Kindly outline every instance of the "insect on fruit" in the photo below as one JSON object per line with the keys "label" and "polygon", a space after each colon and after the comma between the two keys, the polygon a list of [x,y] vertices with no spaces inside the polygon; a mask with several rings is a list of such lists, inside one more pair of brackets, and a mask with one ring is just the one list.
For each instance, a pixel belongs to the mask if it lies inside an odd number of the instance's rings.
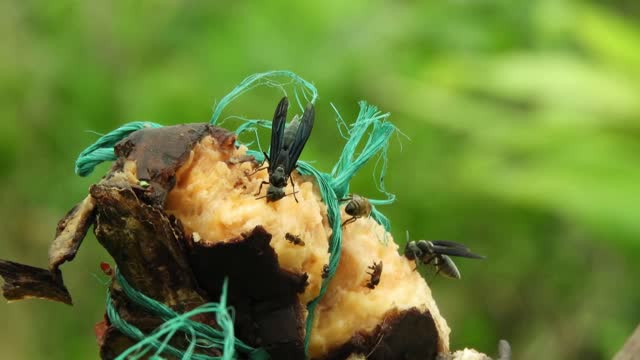
{"label": "insect on fruit", "polygon": [[375,289],[375,287],[379,284],[383,268],[383,262],[381,261],[377,264],[374,260],[373,265],[372,265],[367,268],[371,270],[371,272],[366,273],[372,277],[370,279],[365,286],[369,288],[370,289]]}
{"label": "insect on fruit", "polygon": [[326,264],[322,266],[324,267],[323,268],[321,276],[324,280],[325,279],[329,276],[329,266],[330,265]]}
{"label": "insect on fruit", "polygon": [[[286,122],[288,103],[287,97],[283,97],[279,103],[275,111],[272,125],[271,142],[270,150],[268,156],[265,152],[265,159],[269,162],[268,167],[269,181],[263,181],[260,186],[256,196],[260,194],[263,185],[269,184],[266,195],[267,201],[276,201],[285,196],[284,188],[286,187],[288,178],[293,186],[294,186],[291,176],[291,172],[296,168],[296,164],[301,153],[310,135],[313,126],[315,115],[315,111],[312,104],[308,104],[301,118],[296,115],[287,127]],[[294,188],[293,194],[297,203],[298,200],[295,195],[296,192]]]}
{"label": "insect on fruit", "polygon": [[103,273],[108,276],[111,277],[114,275],[114,271],[112,267],[108,263],[104,262],[100,262],[100,267]]}
{"label": "insect on fruit", "polygon": [[285,235],[285,239],[295,245],[304,246],[305,244],[306,243],[302,240],[301,240],[300,236],[294,235],[290,233],[286,233]]}
{"label": "insect on fruit", "polygon": [[432,264],[436,269],[436,275],[441,274],[444,276],[457,279],[461,278],[460,272],[450,256],[454,256],[477,259],[483,259],[486,257],[472,253],[465,245],[453,241],[437,240],[432,241],[422,240],[407,241],[404,253],[405,257],[410,260],[416,260],[416,269],[421,262],[426,265]]}
{"label": "insect on fruit", "polygon": [[355,222],[358,218],[367,217],[371,214],[372,208],[371,204],[367,198],[354,194],[343,200],[350,200],[345,207],[345,212],[353,217],[346,220],[342,223],[342,226]]}

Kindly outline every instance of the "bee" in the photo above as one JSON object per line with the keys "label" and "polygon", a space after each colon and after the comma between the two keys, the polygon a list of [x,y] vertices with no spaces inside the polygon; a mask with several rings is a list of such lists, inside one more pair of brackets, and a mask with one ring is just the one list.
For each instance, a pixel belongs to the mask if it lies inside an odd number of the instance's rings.
{"label": "bee", "polygon": [[[268,156],[265,152],[265,159],[269,162],[268,167],[269,181],[263,181],[260,185],[258,192],[254,195],[258,196],[261,192],[263,185],[269,184],[266,195],[267,201],[276,201],[285,196],[284,188],[287,186],[287,180],[291,181],[292,186],[294,186],[291,176],[291,172],[295,169],[299,157],[311,133],[315,116],[315,111],[312,104],[307,105],[301,118],[296,115],[287,127],[286,122],[288,103],[287,97],[283,97],[279,103],[275,111],[272,125],[271,142],[270,150]],[[298,201],[294,188],[293,194],[296,201]]]}
{"label": "bee", "polygon": [[374,260],[373,265],[372,265],[367,268],[371,270],[371,272],[367,272],[367,274],[371,276],[370,280],[367,282],[365,286],[371,289],[375,289],[375,287],[379,284],[383,268],[383,262],[381,261],[377,264]]}
{"label": "bee", "polygon": [[409,241],[405,247],[404,256],[410,260],[416,260],[416,269],[421,262],[426,265],[432,264],[436,269],[436,275],[441,274],[446,277],[460,279],[461,275],[460,272],[450,256],[456,256],[477,259],[484,259],[485,257],[471,252],[467,247],[462,244],[450,241],[440,240],[433,241],[420,240],[416,241]]}
{"label": "bee", "polygon": [[325,279],[329,276],[329,266],[330,265],[326,264],[322,266],[324,267],[323,268],[321,276],[324,280]]}
{"label": "bee", "polygon": [[302,240],[301,240],[300,236],[294,235],[290,233],[286,233],[285,235],[285,239],[295,245],[304,246],[305,244],[306,243]]}
{"label": "bee", "polygon": [[371,204],[367,198],[354,194],[353,194],[348,198],[342,200],[350,200],[345,207],[345,212],[353,217],[346,220],[342,223],[342,226],[355,222],[358,218],[370,216],[372,209]]}

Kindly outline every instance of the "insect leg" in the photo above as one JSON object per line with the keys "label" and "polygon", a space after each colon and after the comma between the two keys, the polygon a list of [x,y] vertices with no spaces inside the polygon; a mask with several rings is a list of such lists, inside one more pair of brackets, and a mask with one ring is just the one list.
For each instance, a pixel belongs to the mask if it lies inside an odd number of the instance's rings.
{"label": "insect leg", "polygon": [[344,226],[354,222],[359,218],[355,216],[354,216],[352,217],[351,218],[344,221],[341,226],[344,227]]}
{"label": "insect leg", "polygon": [[299,202],[296,196],[295,185],[293,181],[292,176],[293,175],[289,174],[289,180],[292,186],[292,193],[296,202],[298,203]]}
{"label": "insect leg", "polygon": [[429,260],[424,261],[424,256],[423,258],[423,262],[425,265],[429,265],[435,258],[436,260],[436,256],[430,255],[428,259]]}
{"label": "insect leg", "polygon": [[430,280],[426,280],[427,284],[431,286],[435,280],[436,278],[437,280],[437,276],[439,272],[439,271],[440,270],[436,271],[433,275]]}
{"label": "insect leg", "polygon": [[413,271],[417,271],[417,270],[419,266],[419,258],[417,257],[416,256],[415,261],[416,266],[413,270]]}
{"label": "insect leg", "polygon": [[256,169],[252,172],[248,174],[247,175],[247,176],[251,176],[255,174],[260,171],[268,168],[268,166],[263,166],[265,162],[269,159],[267,154],[265,153],[267,152],[263,152],[264,156],[264,158],[262,162],[260,164],[257,169]]}
{"label": "insect leg", "polygon": [[264,166],[263,168],[262,166],[258,168],[253,171],[253,172],[246,174],[248,176],[252,176],[262,170],[267,169],[268,169],[268,166]]}
{"label": "insect leg", "polygon": [[256,196],[260,194],[261,192],[261,188],[262,190],[263,185],[267,184],[271,184],[267,181],[263,181],[261,182],[258,192],[254,195]]}

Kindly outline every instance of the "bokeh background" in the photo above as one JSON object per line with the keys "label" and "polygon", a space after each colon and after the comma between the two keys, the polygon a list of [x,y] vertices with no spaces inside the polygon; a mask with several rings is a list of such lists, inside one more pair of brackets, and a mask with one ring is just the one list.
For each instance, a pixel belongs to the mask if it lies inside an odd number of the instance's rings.
{"label": "bokeh background", "polygon": [[[102,164],[90,178],[77,177],[72,170],[78,153],[102,134],[130,121],[147,120],[167,124],[208,121],[213,105],[249,74],[274,69],[291,69],[315,84],[320,93],[316,126],[303,158],[328,171],[337,159],[340,140],[329,103],[333,102],[345,119],[355,119],[358,100],[365,99],[392,113],[392,120],[411,140],[395,138],[390,147],[387,188],[397,195],[397,203],[380,209],[392,219],[395,238],[404,241],[407,228],[415,238],[458,240],[489,257],[485,262],[458,260],[464,279],[457,281],[440,278],[431,281],[434,294],[453,331],[452,348],[472,347],[495,355],[498,338],[509,339],[516,359],[610,359],[640,321],[640,87],[640,3],[634,0],[588,1],[539,0],[375,1],[270,2],[174,1],[38,1],[3,0],[0,6],[0,257],[45,267],[47,249],[57,222],[109,168]],[[93,326],[103,315],[106,285],[97,265],[109,257],[90,234],[75,260],[62,268],[76,306],[72,307],[36,300],[0,305],[0,359],[97,359]],[[269,119],[281,93],[268,88],[251,93],[226,109],[225,114]],[[351,189],[373,198],[378,197],[369,174],[358,175]]]}

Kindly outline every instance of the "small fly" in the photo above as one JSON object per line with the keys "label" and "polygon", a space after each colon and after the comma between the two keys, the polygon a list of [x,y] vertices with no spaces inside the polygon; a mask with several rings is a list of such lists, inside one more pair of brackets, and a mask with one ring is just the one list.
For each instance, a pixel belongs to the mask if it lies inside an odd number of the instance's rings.
{"label": "small fly", "polygon": [[301,236],[290,234],[292,233],[286,233],[285,235],[285,239],[292,243],[292,244],[300,246],[304,246],[305,244],[305,242],[299,237]]}
{"label": "small fly", "polygon": [[342,227],[353,222],[362,217],[366,217],[370,216],[372,209],[371,204],[368,199],[359,195],[353,194],[351,196],[342,200],[349,201],[345,207],[346,214],[353,216],[342,223]]}
{"label": "small fly", "polygon": [[414,241],[416,240],[407,242],[404,253],[405,257],[410,260],[415,260],[416,264],[416,269],[420,262],[426,265],[432,264],[436,269],[436,275],[441,274],[444,276],[457,279],[461,278],[460,272],[450,256],[454,256],[477,259],[483,259],[486,257],[472,253],[465,245],[452,241],[438,240],[430,241],[422,240]]}
{"label": "small fly", "polygon": [[[296,115],[287,127],[286,122],[288,103],[287,97],[283,97],[279,103],[275,111],[272,125],[271,142],[270,150],[268,156],[265,152],[265,159],[269,162],[268,167],[269,181],[263,181],[260,186],[256,196],[260,194],[263,185],[269,184],[266,195],[267,201],[277,201],[285,196],[284,190],[287,184],[287,180],[291,180],[292,188],[294,184],[290,173],[296,168],[296,164],[305,145],[310,136],[314,121],[315,115],[314,105],[310,104],[307,105],[301,119]],[[296,201],[298,201],[294,188],[293,194]]]}
{"label": "small fly", "polygon": [[324,280],[325,279],[329,276],[329,266],[330,265],[326,264],[322,266],[324,267],[323,268],[321,276]]}

